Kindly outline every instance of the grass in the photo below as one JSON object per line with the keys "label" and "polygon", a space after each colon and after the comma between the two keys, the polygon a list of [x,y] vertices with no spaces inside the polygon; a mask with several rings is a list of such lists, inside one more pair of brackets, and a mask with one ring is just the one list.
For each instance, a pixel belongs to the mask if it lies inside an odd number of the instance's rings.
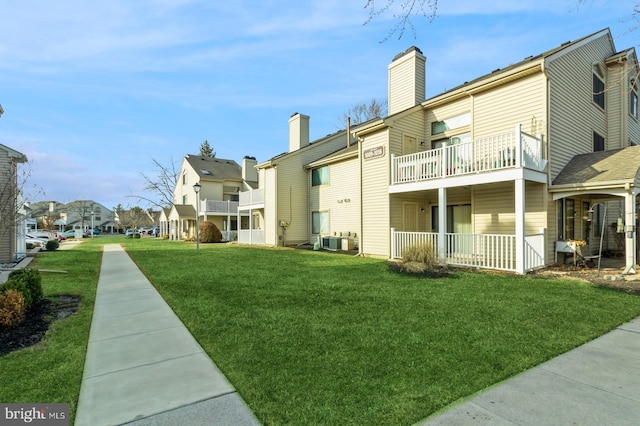
{"label": "grass", "polygon": [[83,296],[81,310],[73,317],[57,322],[41,345],[0,358],[0,402],[69,402],[74,412],[80,384],[97,277],[100,243],[124,243],[129,253],[264,424],[412,424],[450,404],[591,339],[640,314],[639,297],[575,282],[506,275],[458,272],[448,278],[424,279],[389,272],[384,261],[321,252],[241,247],[223,244],[201,245],[197,254],[193,244],[160,240],[99,237],[71,251],[42,254],[36,261],[41,268],[70,270],[68,275],[43,275],[46,295],[69,293]]}
{"label": "grass", "polygon": [[70,317],[53,323],[43,341],[35,346],[11,353],[0,358],[0,401],[7,403],[69,403],[72,425],[79,394],[89,333],[101,256],[100,245],[86,245],[78,250],[49,252],[40,254],[28,266],[41,269],[66,270],[67,274],[41,272],[45,298],[66,294],[81,296],[81,303],[77,312]]}
{"label": "grass", "polygon": [[452,403],[596,337],[640,314],[639,297],[578,283],[525,277],[460,272],[443,279],[423,279],[389,272],[384,261],[317,252],[239,247],[231,245],[202,245],[197,255],[192,244],[144,240],[126,241],[127,250],[262,421],[267,424],[412,424]]}

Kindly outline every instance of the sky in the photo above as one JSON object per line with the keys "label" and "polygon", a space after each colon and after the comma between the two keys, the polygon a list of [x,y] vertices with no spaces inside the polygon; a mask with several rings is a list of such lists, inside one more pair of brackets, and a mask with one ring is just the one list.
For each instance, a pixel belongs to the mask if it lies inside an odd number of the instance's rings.
{"label": "sky", "polygon": [[[355,104],[387,99],[387,67],[395,55],[417,45],[427,58],[427,98],[508,65],[608,27],[612,32],[617,51],[639,45],[640,33],[632,16],[634,0],[439,0],[436,19],[413,18],[414,31],[408,30],[401,36],[388,34],[396,24],[394,7],[368,21],[370,9],[365,9],[366,0],[251,1],[169,0],[111,0],[97,3],[83,0],[0,0],[0,103],[5,112],[0,118],[0,143],[25,154],[30,161],[21,168],[21,176],[28,176],[23,188],[27,200],[68,202],[88,198],[113,209],[116,205],[150,207],[134,195],[149,197],[143,175],[152,176],[158,173],[153,160],[165,165],[178,164],[186,154],[198,154],[201,143],[207,140],[218,157],[239,162],[248,154],[261,162],[288,150],[288,119],[295,111],[310,116],[310,137],[312,141],[347,127],[340,119]],[[377,0],[376,7],[388,1]]]}

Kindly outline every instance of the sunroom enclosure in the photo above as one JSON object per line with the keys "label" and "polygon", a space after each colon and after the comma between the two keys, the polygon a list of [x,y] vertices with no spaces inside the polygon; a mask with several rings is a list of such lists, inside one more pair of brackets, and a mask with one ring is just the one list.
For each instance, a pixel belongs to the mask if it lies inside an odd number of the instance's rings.
{"label": "sunroom enclosure", "polygon": [[[398,231],[401,222],[395,221],[396,227],[391,229],[391,259],[401,258],[405,249],[415,244],[424,243],[431,245],[442,262],[453,265],[511,271],[523,273],[546,265],[545,233],[545,218],[541,213],[547,178],[545,171],[547,162],[543,157],[543,140],[541,136],[533,136],[522,132],[519,125],[513,131],[403,156],[391,156],[391,183],[388,193],[399,198],[393,208],[400,209],[400,201],[405,199],[422,200],[423,204],[437,206],[432,215],[433,223],[445,224],[438,229],[425,223],[421,224],[427,232],[413,232],[417,229],[406,229],[406,215],[403,211],[405,229]],[[449,193],[455,191],[457,200],[461,192],[467,194],[463,202],[473,206],[474,212],[467,229],[459,226],[458,233],[451,229],[451,219],[447,214]],[[495,214],[495,209],[500,209],[500,214]]]}

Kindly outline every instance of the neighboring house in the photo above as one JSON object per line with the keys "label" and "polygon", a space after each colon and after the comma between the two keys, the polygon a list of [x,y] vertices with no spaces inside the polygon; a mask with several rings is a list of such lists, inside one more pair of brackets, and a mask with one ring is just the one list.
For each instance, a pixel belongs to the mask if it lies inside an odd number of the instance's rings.
{"label": "neighboring house", "polygon": [[[388,91],[389,115],[309,143],[307,117],[296,113],[290,120],[290,150],[258,165],[260,180],[259,189],[240,194],[239,212],[249,212],[250,224],[240,227],[239,242],[252,244],[291,245],[307,242],[340,248],[335,239],[353,240],[360,254],[398,259],[408,246],[425,241],[437,247],[439,257],[448,264],[513,271],[523,273],[555,262],[557,251],[570,240],[585,240],[588,244],[582,252],[598,253],[604,213],[603,205],[608,207],[603,244],[607,246],[617,237],[608,224],[621,217],[627,273],[636,272],[636,198],[640,182],[637,177],[640,168],[637,77],[638,64],[634,48],[617,52],[608,28],[480,77],[425,101],[426,58],[415,46],[397,56],[388,67],[389,86]],[[257,218],[261,229],[252,226]]]}
{"label": "neighboring house", "polygon": [[1,144],[0,145],[0,263],[12,262],[19,259],[25,255],[26,248],[25,243],[26,218],[18,181],[18,164],[27,162],[27,157],[23,154]]}
{"label": "neighboring house", "polygon": [[30,203],[31,217],[36,220],[36,225],[38,228],[63,230],[68,229],[80,229],[87,230],[93,227],[105,232],[113,232],[116,225],[114,213],[112,211],[101,204],[92,200],[78,200],[65,204],[55,201],[46,201]]}
{"label": "neighboring house", "polygon": [[[232,160],[196,155],[186,155],[182,162],[178,179],[173,194],[174,203],[169,212],[163,211],[161,217],[170,239],[180,239],[193,237],[195,233],[195,221],[197,212],[201,220],[215,224],[222,233],[223,239],[230,241],[234,240],[238,226],[238,196],[240,192],[256,188],[258,184],[258,177],[255,168],[257,161],[252,157],[245,157],[241,166]],[[200,188],[197,194],[194,189],[194,184],[199,184]]]}

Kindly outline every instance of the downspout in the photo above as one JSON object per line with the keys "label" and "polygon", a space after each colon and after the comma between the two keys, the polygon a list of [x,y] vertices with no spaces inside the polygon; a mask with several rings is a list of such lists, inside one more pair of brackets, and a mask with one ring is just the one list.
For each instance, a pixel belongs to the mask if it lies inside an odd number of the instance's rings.
{"label": "downspout", "polygon": [[359,187],[360,209],[360,227],[358,241],[358,252],[357,256],[363,256],[362,241],[363,243],[363,224],[364,210],[363,203],[364,205],[363,190],[363,175],[362,138],[357,136],[358,149],[359,171]]}

